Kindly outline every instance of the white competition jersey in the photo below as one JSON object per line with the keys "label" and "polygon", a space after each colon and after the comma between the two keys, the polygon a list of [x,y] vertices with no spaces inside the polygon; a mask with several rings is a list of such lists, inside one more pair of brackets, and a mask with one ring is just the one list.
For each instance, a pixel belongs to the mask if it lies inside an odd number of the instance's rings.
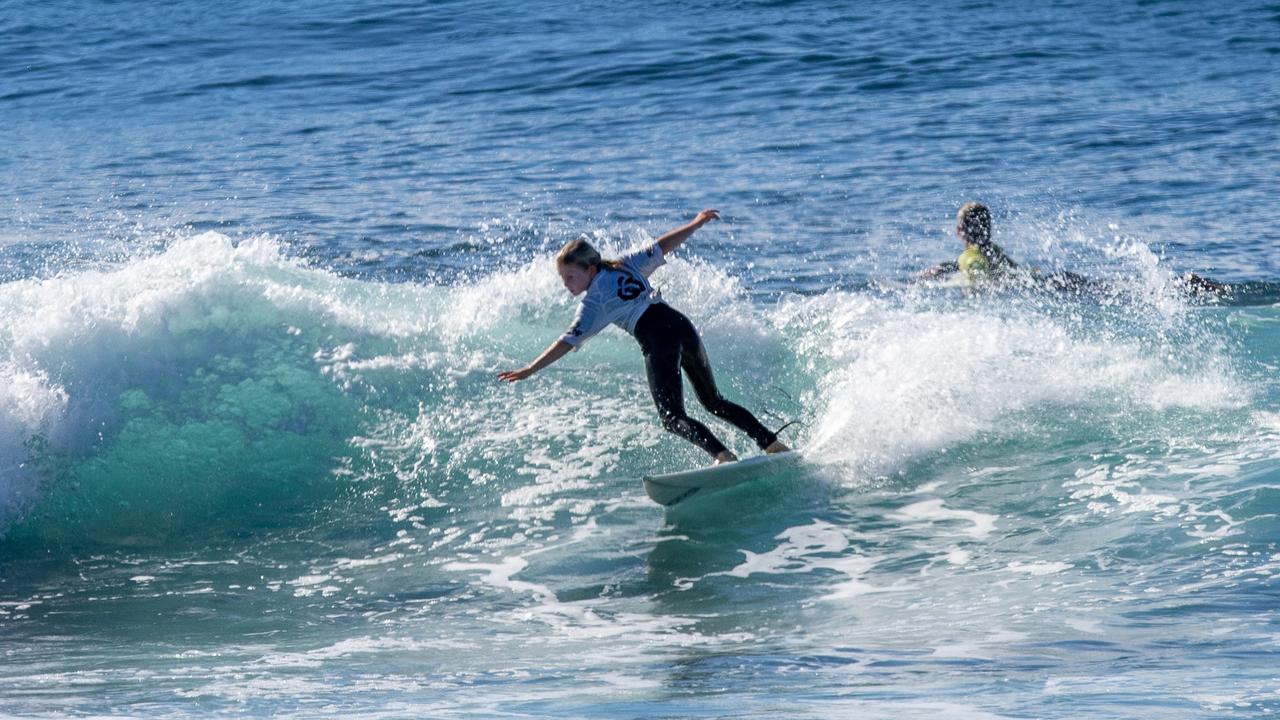
{"label": "white competition jersey", "polygon": [[641,316],[650,305],[661,301],[660,293],[646,280],[652,272],[665,263],[663,252],[656,242],[648,246],[619,257],[620,268],[602,267],[584,294],[573,324],[559,340],[577,348],[612,322],[630,333],[634,333],[635,326]]}

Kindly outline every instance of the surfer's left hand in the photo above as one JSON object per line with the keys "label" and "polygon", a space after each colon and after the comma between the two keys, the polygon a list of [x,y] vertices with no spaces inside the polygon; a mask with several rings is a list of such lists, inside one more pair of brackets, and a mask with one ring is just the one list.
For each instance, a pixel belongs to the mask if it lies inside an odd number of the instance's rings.
{"label": "surfer's left hand", "polygon": [[530,368],[526,367],[518,370],[507,371],[501,372],[497,375],[498,379],[511,383],[528,378],[534,371]]}

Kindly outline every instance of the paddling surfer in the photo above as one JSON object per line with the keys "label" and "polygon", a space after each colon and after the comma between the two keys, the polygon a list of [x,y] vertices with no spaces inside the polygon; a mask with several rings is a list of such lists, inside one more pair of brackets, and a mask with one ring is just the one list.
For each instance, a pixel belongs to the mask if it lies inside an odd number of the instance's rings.
{"label": "paddling surfer", "polygon": [[[916,274],[919,279],[938,279],[958,274],[969,286],[989,286],[1007,282],[1031,283],[1048,289],[1067,291],[1106,291],[1110,289],[1109,283],[1066,271],[1042,273],[1019,266],[992,239],[992,222],[990,210],[982,203],[970,202],[960,207],[956,217],[956,234],[964,244],[964,249],[955,262],[940,263]],[[1231,294],[1232,287],[1192,273],[1187,273],[1177,280],[1184,290],[1190,293],[1223,297]]]}

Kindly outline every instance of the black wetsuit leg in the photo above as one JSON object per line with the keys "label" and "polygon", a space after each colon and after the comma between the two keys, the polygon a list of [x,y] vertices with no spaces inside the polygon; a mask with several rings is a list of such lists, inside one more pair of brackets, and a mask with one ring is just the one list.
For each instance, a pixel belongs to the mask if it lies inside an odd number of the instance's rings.
{"label": "black wetsuit leg", "polygon": [[717,389],[704,345],[694,332],[692,341],[682,345],[681,364],[692,384],[701,404],[714,415],[730,423],[750,436],[762,450],[767,448],[777,440],[777,436],[761,424],[755,416],[743,407],[724,398]]}
{"label": "black wetsuit leg", "polygon": [[703,424],[687,415],[683,402],[683,387],[680,375],[680,353],[678,347],[644,354],[649,386],[664,429],[688,440],[714,456],[727,449],[719,439]]}
{"label": "black wetsuit leg", "polygon": [[701,402],[713,413],[747,432],[764,449],[777,438],[759,423],[747,410],[724,399],[718,392],[700,339],[692,324],[685,316],[664,304],[654,304],[642,316],[635,329],[635,335],[645,357],[646,371],[652,395],[665,429],[686,439],[713,455],[727,450],[705,425],[688,416],[683,406],[683,387],[680,372],[682,367],[689,377]]}

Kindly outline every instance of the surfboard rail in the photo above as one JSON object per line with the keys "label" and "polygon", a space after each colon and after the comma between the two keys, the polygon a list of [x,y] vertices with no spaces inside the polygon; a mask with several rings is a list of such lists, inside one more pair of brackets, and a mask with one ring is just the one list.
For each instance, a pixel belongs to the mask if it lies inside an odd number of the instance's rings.
{"label": "surfboard rail", "polygon": [[644,476],[643,480],[646,493],[650,499],[659,504],[669,507],[698,494],[704,494],[729,488],[745,482],[767,476],[800,461],[802,457],[800,452],[794,451],[757,456],[729,463],[669,473]]}

